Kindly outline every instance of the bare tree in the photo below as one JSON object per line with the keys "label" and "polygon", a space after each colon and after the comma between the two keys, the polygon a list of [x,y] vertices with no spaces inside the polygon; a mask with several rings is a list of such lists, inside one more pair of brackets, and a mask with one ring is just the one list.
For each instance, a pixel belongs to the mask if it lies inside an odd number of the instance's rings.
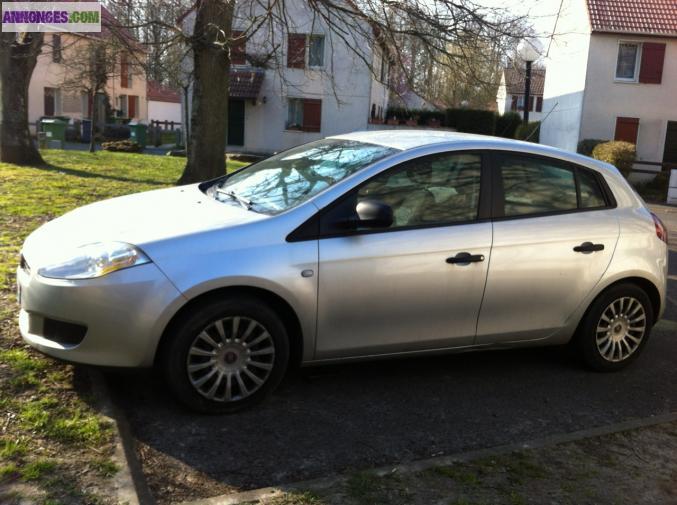
{"label": "bare tree", "polygon": [[30,80],[43,44],[43,33],[7,33],[3,32],[0,37],[0,161],[24,165],[34,165],[43,163],[42,157],[33,142],[30,134],[28,120],[28,91]]}
{"label": "bare tree", "polygon": [[95,130],[100,120],[99,113],[100,108],[98,98],[106,93],[106,88],[109,81],[119,75],[118,55],[123,49],[114,38],[84,37],[78,37],[74,43],[67,49],[63,59],[64,65],[64,80],[61,86],[62,90],[73,95],[85,95],[91,111],[91,130],[89,151],[94,153],[96,144]]}

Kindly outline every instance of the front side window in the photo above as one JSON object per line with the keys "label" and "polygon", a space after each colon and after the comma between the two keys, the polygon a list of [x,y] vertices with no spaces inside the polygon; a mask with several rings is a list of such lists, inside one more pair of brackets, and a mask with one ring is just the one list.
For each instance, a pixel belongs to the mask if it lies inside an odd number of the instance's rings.
{"label": "front side window", "polygon": [[558,164],[540,159],[506,155],[500,161],[500,171],[502,179],[504,194],[504,213],[506,217],[565,211],[577,209],[577,195],[575,178],[573,169],[563,167]]}
{"label": "front side window", "polygon": [[640,51],[640,44],[636,43],[624,43],[619,43],[616,71],[616,79],[633,81],[637,79],[637,70]]}
{"label": "front side window", "polygon": [[447,153],[425,157],[411,161],[374,178],[358,190],[356,204],[363,200],[378,200],[390,206],[393,210],[394,221],[390,228],[398,228],[412,226],[439,225],[471,221],[477,218],[479,205],[481,165],[481,155],[472,153]]}
{"label": "front side window", "polygon": [[254,211],[270,214],[277,214],[300,204],[320,192],[373,163],[399,151],[394,148],[348,140],[326,139],[307,144],[284,152],[262,161],[235,173],[208,188],[206,193],[221,201],[237,205],[243,205]]}

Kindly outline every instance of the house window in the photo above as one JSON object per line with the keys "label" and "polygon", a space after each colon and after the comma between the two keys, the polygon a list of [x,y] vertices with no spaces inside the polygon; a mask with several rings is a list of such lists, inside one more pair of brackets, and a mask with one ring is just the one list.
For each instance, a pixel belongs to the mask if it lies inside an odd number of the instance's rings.
{"label": "house window", "polygon": [[242,31],[232,31],[232,37],[230,59],[231,64],[238,65],[246,65],[246,39]]}
{"label": "house window", "polygon": [[56,115],[57,111],[57,104],[58,88],[46,87],[44,89],[44,116],[52,116]]}
{"label": "house window", "polygon": [[542,112],[543,104],[543,98],[542,96],[538,96],[536,102],[536,112]]}
{"label": "house window", "polygon": [[517,111],[518,109],[518,101],[519,97],[516,95],[512,95],[511,98],[511,111]]}
{"label": "house window", "polygon": [[287,64],[288,68],[297,68],[302,69],[308,67],[324,67],[324,35],[288,34],[288,45]]}
{"label": "house window", "polygon": [[619,44],[616,70],[616,80],[637,81],[637,75],[639,64],[641,44],[629,42],[622,42]]}
{"label": "house window", "polygon": [[388,64],[385,58],[382,55],[381,59],[380,74],[380,80],[383,84],[387,84],[388,72]]}
{"label": "house window", "polygon": [[324,67],[324,42],[325,38],[324,35],[309,35],[309,56],[308,67]]}
{"label": "house window", "polygon": [[639,124],[639,118],[623,117],[617,117],[616,122],[615,133],[614,140],[628,142],[636,145],[637,141]]}
{"label": "house window", "polygon": [[129,67],[127,55],[123,53],[121,56],[120,65],[120,84],[122,88],[126,88],[130,87],[129,71]]}
{"label": "house window", "polygon": [[128,102],[127,95],[120,95],[118,98],[119,105],[120,117],[129,117],[127,116],[128,108]]}
{"label": "house window", "polygon": [[319,132],[321,129],[321,100],[310,99],[290,98],[288,101],[288,116],[286,128],[290,130],[298,130],[312,132]]}
{"label": "house window", "polygon": [[61,36],[55,33],[52,37],[52,61],[56,63],[61,62],[62,56],[61,48],[62,48],[61,40]]}

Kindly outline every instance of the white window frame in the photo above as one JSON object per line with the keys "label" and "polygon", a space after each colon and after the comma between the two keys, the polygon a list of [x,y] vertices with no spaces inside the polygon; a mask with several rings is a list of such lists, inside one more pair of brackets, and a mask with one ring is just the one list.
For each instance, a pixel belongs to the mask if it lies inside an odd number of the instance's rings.
{"label": "white window frame", "polygon": [[[621,83],[638,83],[642,57],[643,53],[643,45],[641,41],[633,40],[619,40],[618,42],[616,54],[616,60],[614,66],[614,81]],[[617,73],[619,52],[622,44],[629,44],[637,46],[637,56],[635,62],[634,74],[633,78],[618,77]]]}
{"label": "white window frame", "polygon": [[[306,35],[306,45],[307,49],[306,54],[306,67],[309,69],[320,69],[325,68],[326,50],[326,39],[325,34],[321,33],[311,33]],[[313,37],[317,38],[321,37],[323,39],[322,50],[322,65],[310,65],[311,41]]]}

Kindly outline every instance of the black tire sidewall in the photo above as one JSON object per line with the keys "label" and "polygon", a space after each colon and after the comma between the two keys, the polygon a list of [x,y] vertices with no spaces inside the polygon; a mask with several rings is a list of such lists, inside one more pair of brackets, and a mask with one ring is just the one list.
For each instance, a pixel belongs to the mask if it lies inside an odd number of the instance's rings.
{"label": "black tire sidewall", "polygon": [[[288,338],[284,325],[273,309],[260,300],[249,297],[228,297],[230,298],[212,300],[198,306],[185,315],[171,330],[160,355],[160,362],[165,380],[174,396],[185,406],[192,410],[204,413],[230,413],[253,406],[267,397],[281,381],[286,370],[289,358],[289,345]],[[226,403],[207,399],[195,390],[189,380],[186,368],[187,353],[195,338],[203,329],[216,320],[233,316],[242,316],[254,319],[264,326],[272,338],[275,346],[275,354],[273,368],[265,383],[253,394],[241,400]]]}
{"label": "black tire sidewall", "polygon": [[[578,346],[585,364],[591,369],[602,372],[612,372],[624,368],[636,360],[643,350],[649,338],[654,316],[652,304],[646,292],[636,285],[623,283],[612,287],[600,295],[591,305],[580,328],[578,338]],[[601,355],[596,343],[596,331],[598,323],[604,310],[614,301],[622,297],[632,297],[638,300],[643,306],[647,324],[644,336],[637,349],[627,358],[620,362],[610,362]]]}

